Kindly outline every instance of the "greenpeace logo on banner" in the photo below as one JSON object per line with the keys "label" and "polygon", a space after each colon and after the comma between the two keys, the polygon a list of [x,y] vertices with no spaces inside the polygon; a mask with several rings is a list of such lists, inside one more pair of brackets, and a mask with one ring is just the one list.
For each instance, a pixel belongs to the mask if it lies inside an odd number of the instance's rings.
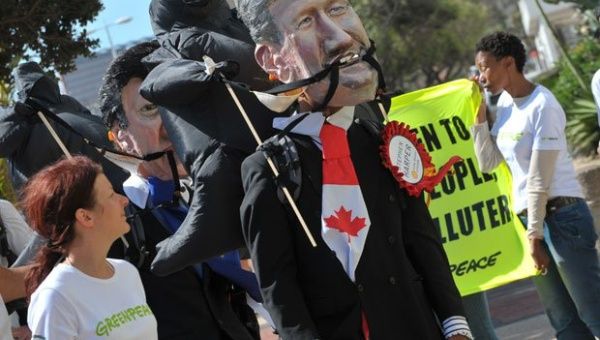
{"label": "greenpeace logo on banner", "polygon": [[471,259],[463,261],[459,263],[453,264],[450,265],[450,269],[453,274],[458,276],[462,276],[469,273],[474,272],[495,266],[498,258],[502,253],[500,250],[492,254],[484,256],[478,259]]}
{"label": "greenpeace logo on banner", "polygon": [[489,174],[480,172],[470,131],[481,100],[478,86],[473,81],[459,80],[392,98],[389,118],[409,125],[431,156],[434,165],[442,164],[453,156],[460,156],[464,161],[454,164],[452,169],[432,191],[425,194],[425,199],[449,260],[455,281],[462,295],[466,295],[496,287],[534,274],[534,267],[530,256],[524,229],[512,211],[511,181],[508,169],[504,163]]}

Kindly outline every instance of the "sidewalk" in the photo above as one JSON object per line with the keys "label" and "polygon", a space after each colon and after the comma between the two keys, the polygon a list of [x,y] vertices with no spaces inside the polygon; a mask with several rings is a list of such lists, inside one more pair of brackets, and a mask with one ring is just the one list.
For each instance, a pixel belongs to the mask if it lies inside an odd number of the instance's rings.
{"label": "sidewalk", "polygon": [[532,317],[503,326],[496,329],[496,333],[500,340],[541,340],[554,339],[554,332],[549,323],[545,313],[537,316]]}
{"label": "sidewalk", "polygon": [[529,280],[521,280],[492,290],[488,292],[488,298],[490,306],[490,310],[497,334],[500,339],[507,340],[546,340],[554,338],[554,332],[544,312],[533,283]]}

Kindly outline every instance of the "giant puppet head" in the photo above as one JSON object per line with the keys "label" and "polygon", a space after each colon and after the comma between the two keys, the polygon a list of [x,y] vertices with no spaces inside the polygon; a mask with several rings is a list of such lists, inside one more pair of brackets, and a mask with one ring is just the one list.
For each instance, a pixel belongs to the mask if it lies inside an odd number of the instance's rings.
{"label": "giant puppet head", "polygon": [[[255,58],[262,69],[285,83],[290,83],[313,76],[333,63],[340,62],[338,86],[334,95],[327,104],[327,108],[356,105],[374,99],[378,85],[377,71],[362,58],[370,48],[371,44],[360,19],[348,1],[314,0],[299,1],[295,0],[238,0],[238,10],[241,17],[249,28],[256,43]],[[303,99],[311,110],[323,103],[330,84],[330,79],[326,78],[305,88]]]}

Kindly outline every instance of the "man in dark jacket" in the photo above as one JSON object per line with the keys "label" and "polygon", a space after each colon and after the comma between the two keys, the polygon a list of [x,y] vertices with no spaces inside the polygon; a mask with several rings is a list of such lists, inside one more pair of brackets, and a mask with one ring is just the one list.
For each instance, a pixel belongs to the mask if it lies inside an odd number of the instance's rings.
{"label": "man in dark jacket", "polygon": [[372,124],[356,117],[355,106],[375,98],[378,77],[372,61],[366,62],[371,44],[359,18],[347,1],[239,0],[238,10],[257,44],[254,56],[264,70],[286,84],[309,78],[333,64],[339,66],[339,77],[330,77],[304,87],[300,100],[300,112],[307,112],[290,132],[301,162],[302,184],[297,203],[316,242],[316,247],[311,246],[290,209],[278,199],[278,188],[263,154],[259,152],[246,159],[241,167],[245,194],[241,210],[244,235],[256,269],[265,303],[283,339],[460,339],[471,338],[459,294],[453,281],[441,242],[422,198],[410,197],[395,181],[391,173],[383,167],[379,153],[380,139]]}
{"label": "man in dark jacket", "polygon": [[[194,193],[187,218],[173,235],[158,244],[157,255],[152,264],[152,271],[158,275],[165,275],[214,256],[243,247],[243,240],[240,230],[239,207],[243,194],[239,170],[242,160],[256,149],[256,143],[229,94],[222,83],[210,80],[205,72],[204,55],[218,62],[233,60],[239,66],[230,74],[233,80],[250,85],[254,89],[262,89],[269,85],[267,76],[253,61],[254,44],[247,29],[223,0],[176,1],[166,0],[153,0],[150,5],[150,14],[154,32],[161,44],[161,48],[144,60],[154,68],[143,83],[140,91],[145,98],[161,107],[160,114],[166,130],[173,142],[173,148],[180,158],[193,181],[191,189]],[[272,135],[271,120],[274,113],[266,113],[264,106],[259,110],[253,108],[260,105],[252,93],[237,90],[239,97],[262,139]]]}
{"label": "man in dark jacket", "polygon": [[[171,202],[175,188],[174,176],[187,176],[179,160],[174,175],[173,168],[165,156],[156,160],[142,162],[135,173],[123,184],[124,191],[137,210],[142,211],[141,220],[149,257],[140,270],[149,305],[157,317],[159,336],[165,339],[255,339],[259,337],[256,319],[246,303],[246,291],[235,286],[230,279],[217,273],[218,265],[214,261],[187,267],[160,278],[150,272],[150,263],[156,252],[155,245],[173,233],[187,215],[187,202],[184,197],[177,203]],[[149,72],[141,60],[159,47],[157,43],[142,43],[131,48],[114,60],[105,76],[100,98],[100,106],[105,124],[109,127],[116,147],[122,151],[140,156],[172,150],[171,141],[163,125],[157,106],[145,100],[139,93],[140,85]]]}

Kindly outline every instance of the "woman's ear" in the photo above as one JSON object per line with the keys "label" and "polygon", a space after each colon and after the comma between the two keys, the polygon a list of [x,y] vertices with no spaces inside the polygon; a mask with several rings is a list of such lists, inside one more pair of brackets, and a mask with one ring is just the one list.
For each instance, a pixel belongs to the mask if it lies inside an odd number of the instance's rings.
{"label": "woman's ear", "polygon": [[80,225],[84,227],[89,228],[93,226],[93,218],[90,211],[87,210],[82,208],[80,208],[76,210],[75,215],[75,221]]}

